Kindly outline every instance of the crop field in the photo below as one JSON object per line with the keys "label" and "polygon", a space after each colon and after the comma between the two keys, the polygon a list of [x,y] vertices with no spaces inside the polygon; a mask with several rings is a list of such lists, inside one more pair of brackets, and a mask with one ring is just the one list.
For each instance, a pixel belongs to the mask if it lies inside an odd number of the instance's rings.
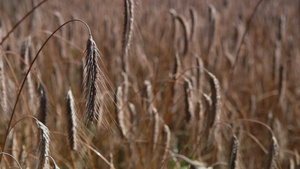
{"label": "crop field", "polygon": [[31,169],[158,169],[300,169],[300,0],[117,0],[0,0],[0,169],[20,168]]}

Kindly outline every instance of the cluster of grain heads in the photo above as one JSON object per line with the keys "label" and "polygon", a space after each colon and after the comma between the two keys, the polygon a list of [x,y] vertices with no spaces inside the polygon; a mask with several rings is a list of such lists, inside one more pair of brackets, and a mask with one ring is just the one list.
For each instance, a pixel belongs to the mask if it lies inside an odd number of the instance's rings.
{"label": "cluster of grain heads", "polygon": [[[89,29],[89,34],[90,36],[88,40],[86,52],[86,63],[84,71],[84,83],[86,98],[86,120],[91,122],[99,118],[100,103],[102,96],[101,97],[102,92],[106,90],[105,82],[106,80],[101,70],[100,70],[98,61],[100,58],[100,52],[97,47],[91,36],[91,33]],[[35,119],[40,132],[40,141],[39,145],[40,149],[39,168],[48,168],[48,158],[46,158],[49,153],[49,131],[46,126],[48,120],[47,109],[48,101],[47,94],[42,81],[39,88],[39,101],[38,120],[33,117],[34,116],[28,115]],[[30,43],[30,38],[24,41],[21,52],[22,60],[25,64],[21,64],[21,68],[23,71],[26,70],[25,76],[18,90],[14,107],[12,113],[11,118],[8,125],[7,132],[5,138],[6,142],[8,136],[11,123],[13,118],[16,111],[18,100],[20,96],[21,96],[25,103],[25,101],[21,93],[25,83],[30,77],[30,73],[34,63],[39,55],[41,51],[46,44],[57,31],[65,25],[71,22],[78,21],[84,23],[88,27],[86,23],[81,20],[77,19],[73,19],[64,23],[60,26],[48,37],[39,50],[32,61],[30,61],[29,53]],[[75,109],[75,105],[72,93],[69,91],[67,98],[67,108],[69,132],[69,139],[70,145],[72,150],[77,150],[77,126]],[[28,64],[30,68],[24,68]],[[57,168],[56,164],[54,162],[54,167]],[[2,64],[3,69],[4,71],[4,64]],[[29,94],[32,99],[33,95]],[[4,57],[1,57],[2,62]],[[5,83],[5,80],[1,81]],[[5,146],[4,142],[3,149]],[[28,88],[33,88],[32,86]],[[29,112],[28,107],[27,110]],[[1,157],[2,160],[2,154]]]}
{"label": "cluster of grain heads", "polygon": [[[250,1],[241,3],[227,0],[204,2],[193,0],[187,2],[150,0],[136,1],[132,0],[114,1],[75,1],[71,3],[51,1],[47,9],[28,19],[13,33],[8,30],[27,8],[36,5],[36,0],[28,1],[22,8],[14,0],[0,4],[3,32],[11,32],[0,43],[0,96],[1,118],[4,122],[11,115],[12,123],[23,116],[34,114],[51,132],[51,146],[48,155],[39,156],[34,140],[45,142],[42,136],[37,140],[35,126],[30,123],[23,123],[9,135],[4,149],[18,160],[21,167],[37,168],[38,163],[44,169],[44,163],[48,163],[50,168],[104,168],[103,163],[110,164],[106,168],[191,168],[205,169],[222,168],[299,168],[299,156],[297,152],[299,120],[297,120],[300,94],[298,74],[299,54],[297,33],[298,23],[298,8],[291,4],[298,4],[298,0],[291,0],[287,3],[282,0],[264,2],[257,15],[253,17],[251,5],[260,4],[264,0]],[[59,28],[56,36],[48,42],[37,64],[32,67],[35,58],[30,51],[42,45],[39,37],[45,37],[54,26],[63,23],[64,17],[78,16],[78,11],[97,29],[92,37],[83,37],[81,27],[68,23],[68,31]],[[265,131],[254,125],[241,123],[239,119],[256,119],[271,127],[278,142],[272,141],[269,153],[266,147],[271,141]],[[106,77],[113,79],[115,98],[114,102],[107,102],[109,92],[106,88],[110,82],[106,81]],[[13,168],[16,163],[9,158],[2,160],[1,168]],[[82,49],[76,46],[88,40],[82,63]],[[7,123],[2,122],[0,129],[0,137],[4,138]],[[49,13],[49,22],[43,22],[35,17],[47,18]],[[19,80],[23,79],[25,72],[24,88]],[[38,89],[36,81],[43,85]],[[167,11],[171,8],[172,19]],[[41,142],[40,148],[47,149]],[[239,70],[232,73],[235,66]],[[288,44],[291,38],[292,49]],[[55,125],[59,118],[60,126]],[[69,14],[74,8],[79,9]],[[11,112],[14,101],[16,105]],[[90,123],[98,122],[97,126]]]}

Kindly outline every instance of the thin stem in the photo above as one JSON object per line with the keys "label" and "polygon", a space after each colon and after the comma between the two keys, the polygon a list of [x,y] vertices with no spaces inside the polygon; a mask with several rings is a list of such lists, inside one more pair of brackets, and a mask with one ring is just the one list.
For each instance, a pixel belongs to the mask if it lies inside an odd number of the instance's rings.
{"label": "thin stem", "polygon": [[47,157],[51,159],[55,167],[58,165],[56,164],[55,160],[49,155],[44,156]]}
{"label": "thin stem", "polygon": [[5,36],[6,37],[3,37],[0,43],[1,46],[3,43],[9,36],[20,24],[21,23],[36,9],[48,0],[44,0],[42,1],[35,6],[24,16],[16,23],[13,27]]}
{"label": "thin stem", "polygon": [[234,61],[231,69],[229,73],[229,81],[228,86],[229,86],[226,92],[225,93],[226,96],[227,94],[230,90],[232,84],[233,78],[234,73],[237,66],[237,65],[239,58],[239,54],[241,50],[241,48],[244,43],[246,35],[247,34],[251,24],[252,20],[253,19],[255,14],[257,11],[259,6],[263,1],[264,0],[259,0],[256,5],[252,13],[251,14],[250,18],[248,19],[246,25],[246,29],[243,34],[242,37],[242,38],[239,44],[238,45],[237,50],[234,56]]}
{"label": "thin stem", "polygon": [[242,118],[242,119],[229,120],[225,120],[220,122],[213,125],[212,127],[216,127],[216,125],[224,124],[226,123],[241,122],[243,121],[250,122],[262,125],[263,126],[269,131],[273,138],[275,135],[273,131],[272,131],[271,127],[264,123],[260,121],[252,119],[246,119]]}
{"label": "thin stem", "polygon": [[114,167],[103,155],[91,146],[84,142],[84,141],[78,140],[88,148],[91,150],[97,155],[107,164],[114,169]]}
{"label": "thin stem", "polygon": [[257,120],[251,119],[238,119],[235,121],[243,121],[256,123],[261,125],[265,127],[265,128],[269,130],[269,131],[273,138],[274,136],[275,138],[275,135],[270,126],[269,126],[264,123]]}
{"label": "thin stem", "polygon": [[[31,70],[32,67],[39,55],[41,51],[47,43],[53,36],[54,34],[64,26],[71,22],[75,22],[77,21],[83,23],[87,28],[89,32],[89,37],[91,37],[91,31],[88,25],[83,20],[79,19],[72,19],[68,21],[61,25],[55,30],[53,32],[46,40],[42,45],[32,61],[28,69],[22,82],[20,87],[19,88],[17,95],[12,112],[11,116],[7,129],[2,148],[2,151],[4,151],[6,140],[10,129],[10,125],[11,125],[16,108],[17,104],[25,83],[28,75]],[[2,154],[0,157],[0,163],[1,165],[2,158]]]}
{"label": "thin stem", "polygon": [[258,9],[259,5],[264,1],[262,0],[260,0],[256,5],[250,17],[247,21],[246,28],[245,32],[243,34],[242,39],[239,44],[237,50],[237,51],[235,55],[235,59],[232,70],[233,72],[235,68],[239,58],[239,52],[240,54],[241,47],[244,42],[244,40],[249,29],[250,28],[251,22],[253,19],[255,14]]}
{"label": "thin stem", "polygon": [[6,155],[12,157],[16,162],[18,166],[18,168],[22,169],[22,168],[16,158],[12,155],[8,153],[2,152],[0,152],[1,156],[4,155]]}
{"label": "thin stem", "polygon": [[21,121],[27,118],[32,118],[37,121],[39,121],[37,118],[31,115],[26,115],[28,116],[23,117],[14,123],[12,127],[10,129],[8,135],[12,129]]}

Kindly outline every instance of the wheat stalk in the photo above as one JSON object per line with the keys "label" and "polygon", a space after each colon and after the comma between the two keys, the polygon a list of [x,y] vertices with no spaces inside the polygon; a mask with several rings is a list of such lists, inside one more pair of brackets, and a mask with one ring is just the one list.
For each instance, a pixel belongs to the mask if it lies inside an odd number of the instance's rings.
{"label": "wheat stalk", "polygon": [[22,146],[19,156],[19,161],[21,165],[25,164],[26,160],[26,155],[27,153],[25,145],[22,145]]}
{"label": "wheat stalk", "polygon": [[151,119],[152,119],[152,115],[154,106],[154,97],[152,84],[147,80],[146,79],[144,83],[146,87],[146,91],[147,103],[145,109],[149,110],[148,111],[148,114],[150,118]]}
{"label": "wheat stalk", "polygon": [[39,147],[40,154],[38,168],[39,169],[48,169],[49,167],[49,160],[46,158],[49,154],[49,150],[50,136],[49,138],[50,133],[47,127],[41,122],[37,120],[36,119],[36,123],[38,128],[40,132],[40,140],[39,138],[40,144],[39,143],[40,149]]}
{"label": "wheat stalk", "polygon": [[216,119],[217,116],[218,118],[218,113],[220,110],[220,101],[221,97],[220,92],[220,88],[218,79],[211,73],[209,72],[207,72],[209,76],[209,80],[211,91],[211,98],[212,102],[210,112],[208,115],[208,127],[212,127]]}
{"label": "wheat stalk", "polygon": [[294,161],[293,158],[290,158],[289,160],[289,164],[290,168],[288,169],[295,169],[295,165],[296,166]]}
{"label": "wheat stalk", "polygon": [[229,161],[229,165],[230,169],[235,169],[237,165],[237,156],[239,145],[238,139],[237,139],[235,135],[233,135],[231,143],[231,151]]}
{"label": "wheat stalk", "polygon": [[3,34],[2,29],[2,20],[0,18],[0,39],[2,39],[2,32]]}
{"label": "wheat stalk", "polygon": [[184,98],[185,102],[185,105],[186,119],[188,123],[192,123],[192,121],[195,117],[193,103],[192,98],[193,100],[192,95],[192,88],[193,88],[191,83],[189,79],[185,79],[184,82],[185,100]]}
{"label": "wheat stalk", "polygon": [[210,26],[208,34],[208,39],[207,54],[209,55],[212,49],[215,38],[216,22],[216,12],[217,12],[215,8],[212,4],[210,4],[208,5],[209,9],[209,16]]}
{"label": "wheat stalk", "polygon": [[127,138],[129,130],[127,125],[126,124],[125,119],[126,121],[125,116],[124,108],[123,95],[122,88],[120,85],[117,89],[115,96],[115,106],[116,106],[115,108],[117,116],[117,121],[118,121],[122,136],[126,138]]}
{"label": "wheat stalk", "polygon": [[[20,63],[22,64],[20,66],[22,71],[25,72],[27,71],[28,66],[25,65],[30,65],[31,61],[30,54],[31,37],[29,35],[22,43],[21,52],[21,56],[24,60],[25,61]],[[29,102],[31,106],[32,104],[31,109],[34,113],[36,111],[36,107],[34,102],[36,97],[36,88],[34,82],[32,78],[32,74],[31,71],[28,75],[27,80],[28,78],[28,84]]]}
{"label": "wheat stalk", "polygon": [[111,163],[110,169],[115,169],[113,162],[114,163],[113,157],[113,153],[112,152],[109,154],[110,158],[110,165]]}
{"label": "wheat stalk", "polygon": [[46,125],[47,117],[47,102],[48,102],[47,98],[47,94],[42,84],[40,84],[39,88],[40,100],[39,105],[40,103],[39,108],[39,119],[42,123]]}
{"label": "wheat stalk", "polygon": [[52,160],[53,164],[53,169],[60,169],[57,165],[54,159],[52,159],[54,158],[49,155],[46,155],[46,157],[50,158]]}
{"label": "wheat stalk", "polygon": [[276,41],[275,44],[275,49],[273,59],[273,78],[274,82],[278,82],[279,78],[280,67],[281,55],[282,50],[281,52],[281,50],[282,46],[281,48],[281,43],[280,41]]}
{"label": "wheat stalk", "polygon": [[266,161],[266,165],[267,163],[266,169],[274,169],[276,165],[276,160],[278,156],[279,152],[278,151],[278,147],[279,149],[277,140],[273,135],[272,137],[272,143],[270,145],[268,155],[268,159]]}
{"label": "wheat stalk", "polygon": [[179,15],[177,15],[176,18],[178,20],[184,31],[184,45],[183,56],[185,56],[188,52],[189,46],[188,33],[189,35],[188,30],[188,25],[186,20],[183,16]]}
{"label": "wheat stalk", "polygon": [[[60,41],[58,41],[59,49],[61,58],[65,59],[66,57],[65,46],[66,46],[64,42]],[[61,25],[64,23],[63,18],[60,12],[59,11],[55,11],[54,14],[57,19],[57,20],[60,26]],[[61,34],[62,37],[66,37],[66,31],[63,29],[60,30]]]}
{"label": "wheat stalk", "polygon": [[8,113],[8,99],[6,83],[5,69],[4,58],[2,53],[2,49],[1,47],[0,54],[0,83],[1,97],[0,99],[2,110],[4,113]]}
{"label": "wheat stalk", "polygon": [[169,128],[168,125],[164,124],[164,133],[163,135],[165,139],[164,138],[165,142],[165,146],[163,156],[163,160],[161,161],[165,161],[166,159],[167,152],[169,151],[170,147],[171,137],[171,133]]}
{"label": "wheat stalk", "polygon": [[286,70],[287,68],[285,66],[281,65],[279,70],[280,74],[279,75],[279,79],[278,83],[280,84],[278,85],[279,91],[279,101],[281,105],[282,106],[283,106],[286,93],[287,79],[287,70]]}
{"label": "wheat stalk", "polygon": [[158,141],[159,133],[160,124],[159,119],[160,121],[159,116],[159,115],[156,108],[153,107],[152,109],[152,113],[154,117],[154,121],[153,130],[154,134],[153,132],[153,149],[152,149],[154,153],[155,148],[156,149]]}
{"label": "wheat stalk", "polygon": [[86,53],[86,63],[84,69],[84,83],[83,81],[85,95],[86,103],[86,119],[91,122],[96,121],[99,119],[99,115],[101,103],[100,95],[102,90],[106,87],[104,87],[105,84],[103,75],[98,65],[98,59],[100,59],[100,52],[96,45],[95,41],[92,38],[92,36],[90,36],[87,42]]}
{"label": "wheat stalk", "polygon": [[171,94],[171,98],[175,98],[174,97],[176,90],[175,86],[176,84],[177,79],[181,76],[179,75],[182,69],[182,66],[181,61],[179,57],[179,55],[177,52],[175,55],[174,68],[173,67],[172,78],[173,76],[172,80],[173,80],[171,87],[172,87]]}
{"label": "wheat stalk", "polygon": [[137,130],[137,126],[136,128],[137,124],[137,114],[135,106],[133,103],[129,103],[128,106],[130,112],[131,122],[133,129],[134,134]]}
{"label": "wheat stalk", "polygon": [[5,155],[10,157],[14,159],[14,160],[17,164],[19,169],[23,169],[22,168],[20,164],[17,160],[16,157],[8,153],[4,152],[0,152],[1,155]]}
{"label": "wheat stalk", "polygon": [[200,56],[198,55],[196,55],[197,72],[196,75],[197,80],[196,81],[196,86],[200,93],[201,95],[203,91],[204,75],[204,65],[202,60]]}
{"label": "wheat stalk", "polygon": [[134,4],[133,0],[124,0],[124,28],[123,35],[122,54],[122,68],[124,72],[128,72],[128,67],[127,63],[129,63],[128,60],[128,52],[130,45],[132,37],[133,30],[134,14]]}
{"label": "wheat stalk", "polygon": [[24,61],[25,62],[21,62],[20,66],[22,71],[24,71],[24,73],[27,69],[28,68],[24,65],[26,64],[30,64],[29,51],[31,42],[31,38],[29,35],[22,43],[21,50],[20,55],[21,53],[21,57]]}
{"label": "wheat stalk", "polygon": [[68,122],[68,133],[69,137],[68,138],[70,146],[72,150],[77,150],[77,122],[76,111],[74,98],[72,92],[70,88],[67,94],[66,103],[66,110]]}
{"label": "wheat stalk", "polygon": [[189,10],[191,17],[191,24],[190,37],[190,41],[194,41],[196,37],[196,30],[198,23],[197,12],[195,8],[191,7],[190,6]]}

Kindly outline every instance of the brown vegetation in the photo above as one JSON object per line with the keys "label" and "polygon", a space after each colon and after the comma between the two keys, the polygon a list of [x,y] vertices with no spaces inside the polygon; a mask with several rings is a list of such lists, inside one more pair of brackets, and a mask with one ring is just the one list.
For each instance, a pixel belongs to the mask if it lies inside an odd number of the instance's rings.
{"label": "brown vegetation", "polygon": [[217,0],[213,1],[189,0],[126,0],[122,1],[102,0],[79,1],[39,0],[23,1],[13,0],[0,2],[0,168],[74,168],[78,169],[119,168],[178,168],[255,169],[260,168],[273,169],[300,168],[299,144],[300,134],[300,75],[300,0],[294,0]]}

